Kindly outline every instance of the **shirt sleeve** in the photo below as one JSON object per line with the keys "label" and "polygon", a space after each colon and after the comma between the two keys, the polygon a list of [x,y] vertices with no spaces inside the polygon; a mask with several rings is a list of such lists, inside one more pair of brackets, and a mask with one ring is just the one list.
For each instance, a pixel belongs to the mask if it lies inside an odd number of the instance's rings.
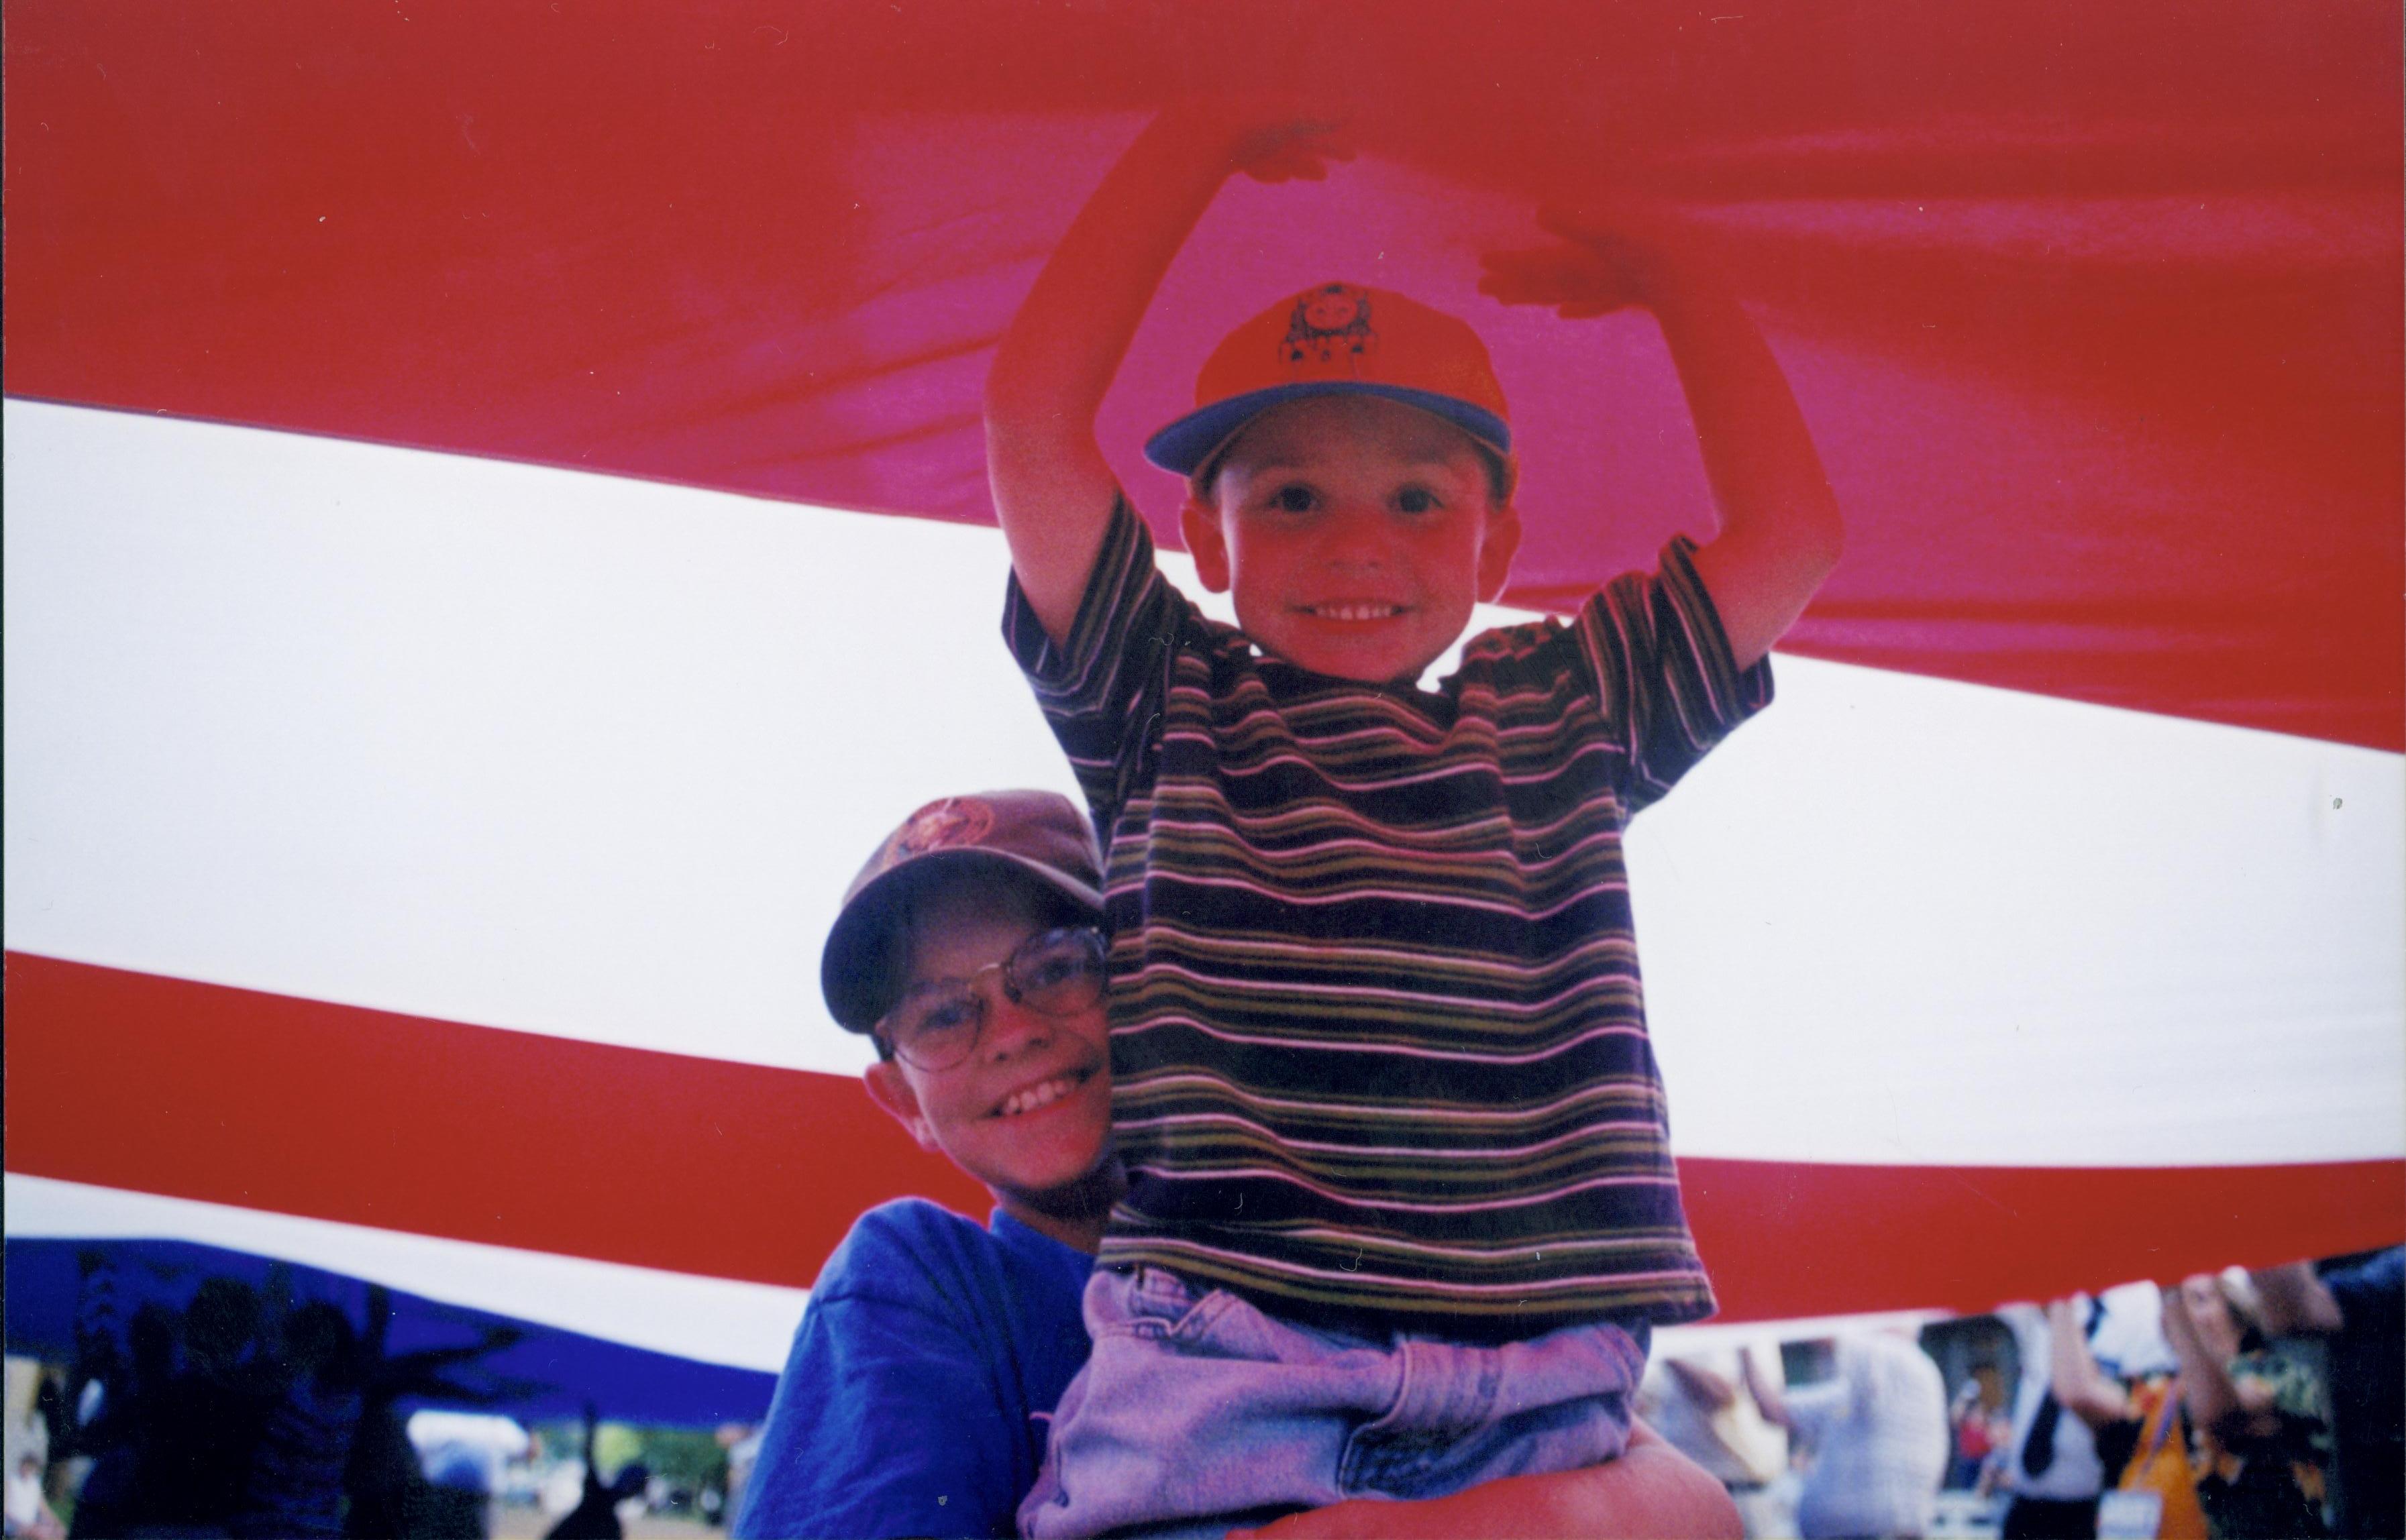
{"label": "shirt sleeve", "polygon": [[1044,717],[1068,756],[1099,828],[1108,836],[1121,806],[1151,779],[1170,658],[1192,617],[1192,606],[1157,572],[1150,534],[1122,496],[1116,502],[1066,646],[1054,646],[1013,575],[1008,590],[1003,625],[1005,640],[1030,683]]}
{"label": "shirt sleeve", "polygon": [[1004,1423],[1025,1410],[998,1406],[980,1349],[945,1312],[893,1294],[820,1291],[810,1303],[778,1385],[734,1533],[741,1540],[774,1540],[796,1536],[1010,1535],[1015,1533],[1015,1508],[1027,1479]]}
{"label": "shirt sleeve", "polygon": [[1808,1442],[1816,1442],[1826,1436],[1830,1426],[1849,1410],[1851,1398],[1849,1386],[1842,1377],[1785,1391],[1784,1395],[1787,1409],[1798,1434]]}
{"label": "shirt sleeve", "polygon": [[1716,743],[1773,699],[1769,657],[1739,671],[1716,608],[1693,565],[1694,542],[1680,535],[1666,544],[1655,573],[1631,572],[1612,581],[1582,608],[1576,628],[1582,652],[1594,676],[1608,732],[1625,750],[1630,770],[1623,794],[1632,812],[1659,798]]}

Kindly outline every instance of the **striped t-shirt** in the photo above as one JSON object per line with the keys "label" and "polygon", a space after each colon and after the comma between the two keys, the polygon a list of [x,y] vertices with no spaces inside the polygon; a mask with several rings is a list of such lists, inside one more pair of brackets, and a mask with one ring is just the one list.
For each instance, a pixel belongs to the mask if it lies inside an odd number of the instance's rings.
{"label": "striped t-shirt", "polygon": [[1619,577],[1566,624],[1552,620],[1480,634],[1438,692],[1346,682],[1290,666],[1200,614],[1155,572],[1150,535],[1124,504],[1115,511],[1067,648],[1054,648],[1014,582],[1004,629],[1105,834],[1115,1135],[1130,1182],[1101,1245],[1103,1264],[1153,1264],[1298,1318],[1374,1312],[1403,1328],[1513,1337],[1611,1314],[1676,1322],[1709,1314],[1713,1299],[1680,1206],[1663,1091],[1646,1032],[1621,845],[1622,827],[1772,693],[1767,662],[1740,674],[1683,538],[1665,547],[1660,573]]}

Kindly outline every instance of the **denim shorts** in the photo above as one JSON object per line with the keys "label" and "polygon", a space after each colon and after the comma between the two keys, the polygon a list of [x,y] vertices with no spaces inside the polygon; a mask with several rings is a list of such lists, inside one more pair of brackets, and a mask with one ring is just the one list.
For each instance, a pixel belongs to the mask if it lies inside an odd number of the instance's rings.
{"label": "denim shorts", "polygon": [[1480,1346],[1408,1333],[1366,1337],[1280,1320],[1224,1290],[1200,1288],[1168,1271],[1142,1266],[1095,1272],[1083,1299],[1093,1354],[1059,1401],[1043,1467],[1018,1513],[1022,1535],[1047,1540],[1115,1533],[1210,1533],[1350,1499],[1438,1497],[1497,1476],[1568,1470],[1618,1457],[1627,1444],[1632,1393],[1643,1373],[1645,1327],[1599,1322],[1564,1328],[1527,1340]]}

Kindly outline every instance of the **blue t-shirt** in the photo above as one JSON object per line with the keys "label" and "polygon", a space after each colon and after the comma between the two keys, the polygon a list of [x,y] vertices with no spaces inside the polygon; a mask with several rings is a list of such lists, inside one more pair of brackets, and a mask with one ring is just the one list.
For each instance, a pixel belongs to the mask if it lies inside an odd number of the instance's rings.
{"label": "blue t-shirt", "polygon": [[920,1199],[902,1199],[866,1212],[820,1274],[781,1377],[734,1534],[741,1540],[798,1536],[1014,1535],[1016,1505],[1034,1481],[1045,1447],[1046,1420],[1090,1350],[1080,1307],[1094,1259],[996,1210],[987,1229]]}

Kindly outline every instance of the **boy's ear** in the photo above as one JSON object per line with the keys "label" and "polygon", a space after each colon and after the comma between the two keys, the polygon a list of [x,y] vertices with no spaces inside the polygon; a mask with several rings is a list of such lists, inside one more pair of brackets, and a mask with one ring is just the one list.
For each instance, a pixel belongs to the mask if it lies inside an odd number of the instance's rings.
{"label": "boy's ear", "polygon": [[1510,566],[1521,539],[1521,527],[1517,512],[1509,502],[1487,511],[1478,558],[1478,598],[1483,602],[1493,602],[1501,596],[1508,578]]}
{"label": "boy's ear", "polygon": [[924,1150],[935,1151],[937,1147],[930,1126],[900,1066],[893,1061],[881,1061],[864,1070],[864,1081],[870,1095],[876,1104],[902,1125]]}
{"label": "boy's ear", "polygon": [[1191,493],[1180,511],[1181,532],[1203,586],[1211,593],[1227,593],[1231,585],[1231,572],[1226,542],[1218,509]]}

